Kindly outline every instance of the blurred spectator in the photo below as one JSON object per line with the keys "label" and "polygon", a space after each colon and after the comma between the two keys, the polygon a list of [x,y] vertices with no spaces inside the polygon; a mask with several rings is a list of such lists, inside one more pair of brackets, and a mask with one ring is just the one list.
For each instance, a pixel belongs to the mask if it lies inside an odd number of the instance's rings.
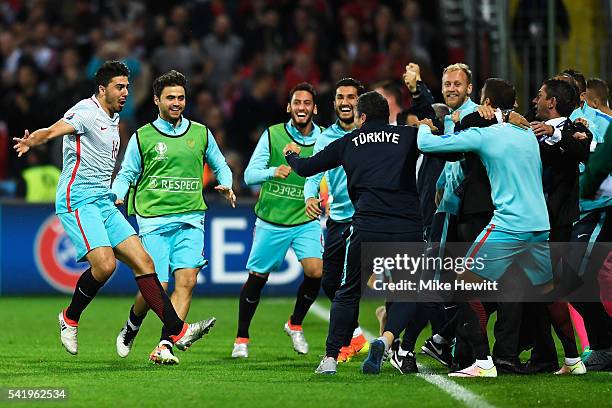
{"label": "blurred spectator", "polygon": [[197,50],[187,45],[183,45],[180,30],[174,26],[169,26],[163,29],[163,45],[157,48],[154,52],[151,59],[151,64],[153,71],[153,76],[156,77],[164,73],[174,69],[182,73],[190,80],[197,66],[201,65],[201,56]]}
{"label": "blurred spectator", "polygon": [[[8,125],[9,137],[22,137],[25,129],[37,129],[41,127],[49,125],[48,120],[48,106],[42,88],[40,78],[40,74],[35,63],[30,60],[22,60],[16,74],[16,79],[15,86],[6,94],[2,104],[2,109],[5,110]],[[18,160],[16,155],[12,152],[9,156],[9,177],[16,177],[21,171],[24,165],[23,160]]]}
{"label": "blurred spectator", "polygon": [[263,73],[256,76],[250,89],[245,89],[235,105],[234,112],[234,118],[242,118],[239,120],[234,120],[230,122],[230,133],[232,136],[229,142],[229,146],[237,150],[247,158],[251,154],[263,130],[269,125],[284,120],[285,116],[283,114],[284,106],[279,104],[274,89],[275,82],[274,77],[270,74]]}
{"label": "blurred spectator", "polygon": [[300,51],[295,53],[293,63],[285,70],[284,79],[285,80],[284,89],[286,94],[296,85],[302,82],[307,82],[316,87],[320,80],[320,73],[318,68],[314,62],[311,54],[306,51]]}
{"label": "blurred spectator", "polygon": [[380,79],[379,72],[381,65],[384,61],[384,57],[380,54],[374,51],[372,44],[369,42],[364,40],[359,43],[358,53],[354,62],[351,66],[351,77],[358,79],[365,85],[374,83]]}
{"label": "blurred spectator", "polygon": [[202,44],[205,60],[205,65],[208,75],[207,82],[209,86],[215,93],[219,92],[221,85],[230,80],[237,69],[240,61],[243,43],[241,38],[231,32],[231,23],[227,15],[222,14],[216,17],[214,24],[213,32],[205,37]]}
{"label": "blurred spectator", "polygon": [[2,61],[1,68],[1,78],[3,87],[7,87],[13,83],[15,73],[17,70],[19,61],[23,54],[23,52],[19,46],[13,34],[9,31],[2,31],[0,34],[0,61]]}
{"label": "blurred spectator", "polygon": [[26,45],[27,53],[33,58],[37,65],[39,70],[49,74],[53,72],[57,62],[55,50],[49,45],[50,35],[49,26],[46,21],[39,21],[34,25],[30,40]]}
{"label": "blurred spectator", "polygon": [[342,39],[338,50],[342,58],[346,61],[351,63],[356,60],[359,50],[361,38],[361,33],[358,21],[352,17],[347,17],[341,20],[342,28]]}
{"label": "blurred spectator", "polygon": [[390,8],[386,6],[380,6],[378,9],[374,18],[374,32],[373,34],[375,46],[375,50],[380,53],[385,53],[389,50],[389,46],[393,37],[393,28],[394,22],[392,13]]}

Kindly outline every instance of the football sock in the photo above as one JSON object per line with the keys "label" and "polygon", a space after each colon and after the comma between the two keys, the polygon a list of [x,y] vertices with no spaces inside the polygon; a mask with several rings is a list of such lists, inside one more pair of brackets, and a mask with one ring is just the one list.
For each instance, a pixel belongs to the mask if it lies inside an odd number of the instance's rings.
{"label": "football sock", "polygon": [[569,304],[570,315],[575,329],[575,331],[579,338],[582,349],[584,350],[585,348],[590,346],[587,333],[585,326],[584,321],[581,315]]}
{"label": "football sock", "polygon": [[361,330],[360,326],[358,326],[354,329],[353,333],[353,337],[357,337],[363,334],[362,329]]}
{"label": "football sock", "polygon": [[130,307],[129,317],[127,322],[129,326],[132,330],[139,330],[140,327],[143,321],[146,316],[146,312],[144,316],[139,316],[134,313],[134,305],[132,305],[131,309]]}
{"label": "football sock", "polygon": [[140,291],[143,297],[149,306],[158,316],[164,325],[162,331],[162,339],[169,340],[169,336],[175,336],[180,334],[183,328],[184,322],[178,316],[169,298],[161,285],[156,273],[142,275],[135,278]]}
{"label": "football sock", "polygon": [[581,361],[581,359],[580,357],[572,358],[567,358],[566,356],[564,363],[565,361],[565,365],[571,366]]}
{"label": "football sock", "polygon": [[239,312],[237,338],[249,338],[249,333],[248,331],[251,321],[256,310],[260,299],[261,293],[268,279],[253,274],[249,274],[248,278],[241,290],[239,301]]}
{"label": "football sock", "polygon": [[91,268],[88,268],[79,278],[73,294],[72,300],[65,312],[66,317],[71,320],[78,322],[83,311],[86,308],[96,295],[98,291],[104,284],[97,281],[93,276],[91,272]]}
{"label": "football sock", "polygon": [[290,323],[293,325],[301,325],[306,314],[311,306],[317,298],[321,285],[321,278],[314,278],[304,275],[303,281],[299,288],[293,313],[290,318]]}
{"label": "football sock", "polygon": [[562,344],[566,358],[576,358],[579,356],[576,344],[573,325],[571,319],[567,302],[555,302],[547,305],[548,310],[554,330]]}

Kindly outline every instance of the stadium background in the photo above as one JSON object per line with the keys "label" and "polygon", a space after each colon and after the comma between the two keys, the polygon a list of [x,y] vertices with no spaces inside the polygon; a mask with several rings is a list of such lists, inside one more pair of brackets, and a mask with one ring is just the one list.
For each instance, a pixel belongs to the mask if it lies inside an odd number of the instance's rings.
{"label": "stadium background", "polygon": [[[209,172],[206,193],[211,208],[207,215],[206,250],[210,265],[200,276],[197,294],[236,294],[245,277],[244,267],[251,244],[253,219],[252,206],[259,191],[244,184],[242,173],[259,136],[268,124],[286,120],[284,112],[288,90],[301,80],[313,83],[319,91],[317,124],[327,126],[333,122],[333,83],[344,76],[354,76],[370,86],[385,79],[398,80],[407,62],[419,62],[424,80],[439,100],[441,71],[446,64],[462,61],[472,66],[475,91],[488,76],[501,76],[516,83],[522,111],[543,79],[564,67],[575,67],[590,77],[612,78],[612,3],[604,0],[491,0],[465,1],[365,0],[328,2],[320,0],[188,1],[180,2],[11,0],[0,5],[0,96],[0,295],[69,293],[84,265],[74,264],[72,247],[53,214],[53,205],[25,203],[24,170],[49,163],[61,168],[61,138],[18,160],[12,149],[11,138],[52,123],[74,103],[92,93],[92,75],[104,59],[123,59],[132,71],[131,95],[121,115],[122,149],[136,127],[155,117],[150,83],[155,76],[174,67],[185,73],[189,82],[186,116],[210,126],[235,175],[234,185],[240,205],[231,212],[212,189],[215,183]],[[292,294],[301,271],[292,253],[267,289],[270,294]],[[129,294],[135,289],[130,274],[123,265],[103,292]],[[402,101],[404,108],[411,102],[406,92]]]}

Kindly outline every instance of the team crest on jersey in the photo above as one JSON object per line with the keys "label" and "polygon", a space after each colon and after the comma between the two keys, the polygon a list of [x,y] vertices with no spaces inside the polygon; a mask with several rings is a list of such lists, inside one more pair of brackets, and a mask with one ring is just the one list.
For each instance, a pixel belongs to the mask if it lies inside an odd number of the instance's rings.
{"label": "team crest on jersey", "polygon": [[39,272],[46,281],[57,290],[66,293],[72,293],[80,276],[88,267],[88,263],[78,263],[75,261],[76,251],[70,240],[64,230],[57,216],[53,215],[48,217],[38,230],[34,245],[34,256]]}
{"label": "team crest on jersey", "polygon": [[153,159],[155,160],[166,160],[167,158],[166,154],[167,150],[167,145],[163,142],[158,142],[155,146],[155,151],[156,151],[158,155]]}
{"label": "team crest on jersey", "polygon": [[192,149],[195,147],[195,141],[196,140],[190,139],[186,141],[187,146]]}

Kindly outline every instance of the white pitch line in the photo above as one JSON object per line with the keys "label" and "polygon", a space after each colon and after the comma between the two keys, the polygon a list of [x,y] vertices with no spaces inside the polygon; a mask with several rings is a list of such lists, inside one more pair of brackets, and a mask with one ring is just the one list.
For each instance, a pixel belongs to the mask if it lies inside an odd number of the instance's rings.
{"label": "white pitch line", "polygon": [[[448,394],[453,398],[463,403],[471,408],[496,408],[479,396],[444,376],[434,373],[420,363],[416,363],[420,372],[416,376],[436,386]],[[329,310],[316,302],[311,306],[310,311],[323,320],[329,322]],[[370,340],[376,337],[370,332],[362,328],[364,335]]]}

